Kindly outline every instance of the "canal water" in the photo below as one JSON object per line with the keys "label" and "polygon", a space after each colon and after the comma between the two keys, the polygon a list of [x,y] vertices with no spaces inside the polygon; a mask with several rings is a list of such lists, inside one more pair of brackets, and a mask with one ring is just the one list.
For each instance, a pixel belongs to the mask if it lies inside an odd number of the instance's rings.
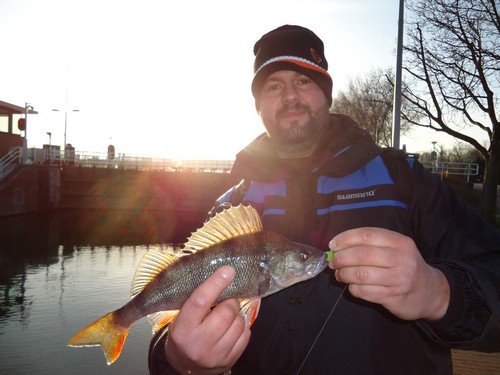
{"label": "canal water", "polygon": [[178,248],[190,233],[202,224],[204,215],[189,215],[172,212],[153,213],[116,211],[111,213],[93,212],[75,212],[46,215],[23,216],[0,220],[0,374],[147,374],[147,356],[151,330],[146,318],[133,325],[121,355],[115,363],[108,367],[100,347],[80,348],[69,348],[65,345],[75,333],[106,313],[123,305],[129,299],[131,283],[135,269],[144,253],[152,247]]}

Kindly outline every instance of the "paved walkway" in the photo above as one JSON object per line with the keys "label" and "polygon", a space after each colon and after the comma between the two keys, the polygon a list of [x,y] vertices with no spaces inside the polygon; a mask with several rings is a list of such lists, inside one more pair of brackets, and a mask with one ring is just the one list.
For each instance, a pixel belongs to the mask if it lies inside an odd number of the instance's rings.
{"label": "paved walkway", "polygon": [[483,353],[471,351],[452,350],[453,360],[454,375],[496,375],[500,374],[500,353]]}

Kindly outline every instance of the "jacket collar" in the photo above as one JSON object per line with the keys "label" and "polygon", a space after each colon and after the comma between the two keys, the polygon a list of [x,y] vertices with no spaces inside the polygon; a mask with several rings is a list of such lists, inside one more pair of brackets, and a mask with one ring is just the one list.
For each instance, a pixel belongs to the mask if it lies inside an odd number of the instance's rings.
{"label": "jacket collar", "polygon": [[266,182],[271,182],[290,177],[299,173],[302,174],[318,170],[326,174],[336,177],[341,177],[353,172],[381,153],[380,149],[375,144],[368,133],[364,130],[350,117],[340,114],[330,114],[330,126],[325,137],[312,156],[298,160],[283,159],[277,156],[267,134],[260,135],[237,155],[231,173],[238,178],[246,178]]}

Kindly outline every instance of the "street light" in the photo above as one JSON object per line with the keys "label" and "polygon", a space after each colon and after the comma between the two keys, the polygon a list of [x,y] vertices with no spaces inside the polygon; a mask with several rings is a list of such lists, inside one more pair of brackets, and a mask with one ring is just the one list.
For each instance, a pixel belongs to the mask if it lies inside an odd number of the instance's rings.
{"label": "street light", "polygon": [[28,159],[28,145],[27,138],[28,118],[28,113],[29,113],[34,110],[34,107],[30,104],[26,102],[25,103],[25,123],[23,145],[23,161],[22,159],[23,164],[26,164]]}
{"label": "street light", "polygon": [[52,133],[50,132],[45,133],[48,135],[49,139],[49,148],[51,145],[51,137]]}
{"label": "street light", "polygon": [[397,149],[400,149],[401,106],[402,66],[403,44],[404,15],[404,0],[400,0],[399,3],[398,37],[397,40],[397,50],[395,84],[393,110],[393,135],[392,133],[393,142],[392,146]]}
{"label": "street light", "polygon": [[[66,109],[64,112],[65,116],[64,133],[64,143],[63,147],[65,151],[66,150],[66,146],[67,142],[66,143],[67,125],[67,116],[68,112]],[[74,109],[70,112],[79,112],[79,110],[78,109]],[[58,109],[52,109],[52,111],[59,112],[61,111]]]}
{"label": "street light", "polygon": [[432,172],[436,172],[437,170],[438,165],[437,162],[437,158],[436,145],[437,141],[432,141],[433,149],[433,150],[431,153],[432,171]]}

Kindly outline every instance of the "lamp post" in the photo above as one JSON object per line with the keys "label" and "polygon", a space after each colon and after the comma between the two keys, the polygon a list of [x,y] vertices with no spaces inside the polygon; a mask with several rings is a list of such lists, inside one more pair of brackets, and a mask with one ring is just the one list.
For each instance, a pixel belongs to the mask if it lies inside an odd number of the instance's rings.
{"label": "lamp post", "polygon": [[393,142],[392,146],[397,149],[401,148],[400,147],[400,138],[401,106],[402,66],[403,44],[404,15],[404,0],[400,0],[399,3],[398,36],[397,43],[396,75],[395,89],[394,93],[393,116]]}
{"label": "lamp post", "polygon": [[[67,108],[64,112],[65,117],[64,128],[64,143],[63,147],[65,151],[66,150],[67,138],[67,119],[68,111]],[[70,111],[73,112],[79,112],[79,110],[78,109],[74,109]],[[58,109],[52,109],[52,111],[59,112],[61,111]]]}
{"label": "lamp post", "polygon": [[34,108],[31,104],[27,103],[25,103],[25,123],[23,145],[23,156],[22,160],[23,164],[26,164],[28,159],[28,147],[27,138],[28,118],[28,114],[29,112],[34,110]]}
{"label": "lamp post", "polygon": [[50,132],[45,133],[48,135],[49,139],[49,149],[51,145],[51,137],[52,133]]}
{"label": "lamp post", "polygon": [[436,172],[437,170],[438,165],[437,162],[437,158],[436,145],[437,141],[433,141],[431,142],[433,146],[433,150],[431,153],[432,169],[433,172]]}

